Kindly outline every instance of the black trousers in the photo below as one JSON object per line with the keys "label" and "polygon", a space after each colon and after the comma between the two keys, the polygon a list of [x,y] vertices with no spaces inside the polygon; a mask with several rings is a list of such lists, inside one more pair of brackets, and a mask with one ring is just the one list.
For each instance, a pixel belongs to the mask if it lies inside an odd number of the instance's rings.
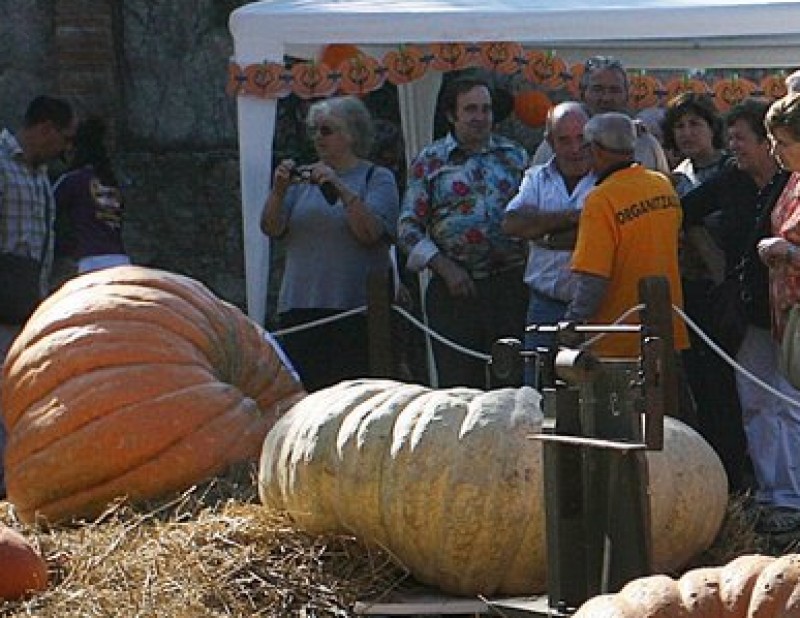
{"label": "black trousers", "polygon": [[[524,269],[520,266],[475,282],[478,292],[477,298],[455,298],[451,296],[443,279],[435,276],[428,285],[425,303],[430,327],[443,336],[475,352],[489,354],[493,343],[498,339],[508,337],[523,339],[528,292],[522,278]],[[440,388],[463,386],[483,389],[502,386],[521,386],[522,375],[511,384],[500,382],[491,378],[486,362],[433,340],[433,348]]]}
{"label": "black trousers", "polygon": [[[280,337],[279,342],[297,371],[307,391],[311,392],[330,386],[347,379],[368,377],[369,371],[368,333],[366,315],[362,313]],[[315,321],[319,319],[343,313],[343,311],[326,309],[296,309],[279,314],[280,329]]]}

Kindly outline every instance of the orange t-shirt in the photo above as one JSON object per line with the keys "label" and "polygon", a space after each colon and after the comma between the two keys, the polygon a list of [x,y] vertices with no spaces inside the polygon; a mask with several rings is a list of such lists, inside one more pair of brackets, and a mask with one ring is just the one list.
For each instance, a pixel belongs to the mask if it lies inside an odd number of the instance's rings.
{"label": "orange t-shirt", "polygon": [[[616,171],[604,179],[588,194],[580,220],[578,238],[572,261],[573,271],[602,276],[609,280],[607,292],[591,322],[599,324],[611,324],[629,309],[640,303],[638,288],[640,279],[651,276],[665,276],[669,282],[672,304],[682,308],[683,302],[678,259],[678,239],[682,216],[680,200],[668,177],[636,164]],[[599,357],[637,357],[641,354],[639,334],[608,334],[595,343],[591,351]],[[686,349],[689,345],[688,333],[682,318],[673,314],[673,332],[675,349]],[[639,323],[638,314],[634,313],[624,322]]]}

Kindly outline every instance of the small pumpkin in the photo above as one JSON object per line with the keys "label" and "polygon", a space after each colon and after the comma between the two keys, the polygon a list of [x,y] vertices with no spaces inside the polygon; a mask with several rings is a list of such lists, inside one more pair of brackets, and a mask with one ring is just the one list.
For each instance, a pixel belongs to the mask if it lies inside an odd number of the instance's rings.
{"label": "small pumpkin", "polygon": [[145,267],[125,266],[93,272],[68,281],[38,307],[12,345],[3,368],[2,410],[8,435],[5,455],[7,494],[21,521],[32,522],[39,516],[53,522],[98,515],[112,501],[125,496],[132,504],[180,491],[217,474],[234,463],[257,459],[264,436],[283,411],[305,394],[297,378],[267,334],[236,307],[217,298],[205,286],[188,277]]}
{"label": "small pumpkin", "polygon": [[8,526],[0,525],[0,599],[11,601],[19,600],[33,593],[46,590],[48,582],[47,565],[43,558],[23,535]]}
{"label": "small pumpkin", "polygon": [[549,97],[543,92],[535,90],[527,90],[519,92],[514,95],[514,112],[518,119],[525,124],[531,127],[540,127],[544,125],[549,111],[553,104]]}
{"label": "small pumpkin", "polygon": [[800,554],[788,554],[776,558],[756,554],[741,556],[720,567],[703,567],[685,572],[678,581],[661,574],[636,579],[628,583],[617,593],[596,596],[584,603],[572,618],[784,618],[800,616]]}
{"label": "small pumpkin", "polygon": [[398,85],[408,83],[424,76],[427,71],[430,58],[425,55],[422,49],[416,46],[407,45],[409,46],[402,46],[397,50],[391,50],[384,55],[383,60],[383,64],[387,72],[387,77],[390,82]]}
{"label": "small pumpkin", "polygon": [[[299,402],[272,428],[265,439],[259,467],[259,493],[263,504],[285,511],[301,526],[313,532],[348,532],[388,549],[418,580],[460,595],[541,593],[546,585],[544,502],[541,442],[529,438],[541,428],[540,394],[529,388],[482,391],[464,388],[440,390],[386,380],[354,380],[318,391]],[[727,507],[727,480],[720,460],[701,436],[675,419],[665,419],[665,452],[646,455],[651,478],[651,530],[654,568],[667,571],[681,566],[713,542]]]}
{"label": "small pumpkin", "polygon": [[346,61],[356,58],[363,55],[361,51],[356,45],[350,44],[330,44],[323,47],[319,57],[319,62],[325,64],[330,70],[338,70],[341,64]]}

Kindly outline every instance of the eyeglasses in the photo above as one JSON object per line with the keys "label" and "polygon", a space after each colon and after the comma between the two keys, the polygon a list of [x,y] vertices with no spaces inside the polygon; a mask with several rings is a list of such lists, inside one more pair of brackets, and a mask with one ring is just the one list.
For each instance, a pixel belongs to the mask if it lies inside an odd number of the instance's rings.
{"label": "eyeglasses", "polygon": [[313,125],[309,125],[307,128],[307,133],[310,138],[314,137],[318,134],[323,137],[327,137],[339,131],[340,129],[324,125],[317,126]]}
{"label": "eyeglasses", "polygon": [[593,56],[586,60],[584,65],[584,69],[587,73],[595,70],[611,68],[624,70],[624,68],[619,60],[610,56]]}

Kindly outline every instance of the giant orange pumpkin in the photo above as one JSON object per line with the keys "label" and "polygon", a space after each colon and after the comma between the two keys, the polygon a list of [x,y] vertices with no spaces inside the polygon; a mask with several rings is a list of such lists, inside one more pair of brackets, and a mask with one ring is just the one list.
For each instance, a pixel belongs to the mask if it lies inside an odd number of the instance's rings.
{"label": "giant orange pumpkin", "polygon": [[517,93],[514,97],[514,112],[518,119],[530,127],[539,127],[544,125],[548,112],[552,105],[552,102],[546,94],[540,91],[530,90]]}
{"label": "giant orange pumpkin", "polygon": [[248,319],[239,309],[217,298],[205,286],[187,277],[149,268],[130,266],[98,271],[71,280],[41,304],[12,345],[3,368],[2,411],[8,433],[5,466],[8,498],[23,521],[30,522],[40,515],[51,521],[97,516],[112,500],[123,497],[134,503],[183,490],[224,470],[231,464],[257,458],[265,434],[286,409],[305,394],[294,373],[285,367],[279,350],[258,325]]}

